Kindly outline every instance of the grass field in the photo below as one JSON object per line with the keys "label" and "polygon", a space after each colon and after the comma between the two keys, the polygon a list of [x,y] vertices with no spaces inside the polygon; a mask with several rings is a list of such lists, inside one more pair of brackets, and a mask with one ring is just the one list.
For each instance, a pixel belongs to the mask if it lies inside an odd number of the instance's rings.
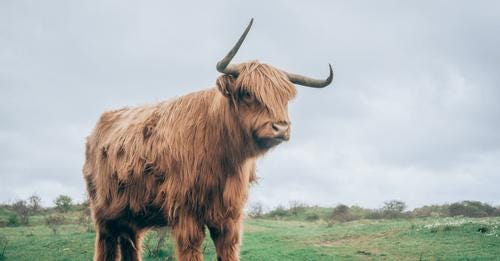
{"label": "grass field", "polygon": [[[323,221],[308,222],[304,221],[290,221],[263,219],[246,219],[244,241],[241,253],[241,260],[500,260],[500,218],[457,218],[430,218],[391,220],[361,220],[336,224],[329,224]],[[94,233],[86,231],[85,227],[75,223],[62,225],[56,235],[44,224],[42,217],[32,217],[31,226],[9,227],[0,228],[0,234],[9,239],[4,260],[92,260],[93,251]],[[143,260],[171,260],[172,243],[168,241],[158,257],[152,257],[145,251]],[[214,249],[208,238],[205,243],[204,251],[206,260],[215,260]],[[151,232],[147,237],[147,245],[154,245],[156,240]],[[70,214],[68,221],[76,219]]]}

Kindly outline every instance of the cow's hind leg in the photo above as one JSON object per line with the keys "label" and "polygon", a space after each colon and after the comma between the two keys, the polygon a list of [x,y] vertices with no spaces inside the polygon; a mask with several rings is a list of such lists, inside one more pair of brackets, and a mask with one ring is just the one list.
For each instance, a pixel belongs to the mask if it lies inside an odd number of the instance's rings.
{"label": "cow's hind leg", "polygon": [[138,261],[142,260],[141,257],[141,232],[130,229],[124,233],[120,234],[119,239],[119,243],[122,261]]}
{"label": "cow's hind leg", "polygon": [[96,235],[95,252],[94,259],[96,261],[113,261],[117,259],[117,236],[111,233],[104,227],[98,227]]}

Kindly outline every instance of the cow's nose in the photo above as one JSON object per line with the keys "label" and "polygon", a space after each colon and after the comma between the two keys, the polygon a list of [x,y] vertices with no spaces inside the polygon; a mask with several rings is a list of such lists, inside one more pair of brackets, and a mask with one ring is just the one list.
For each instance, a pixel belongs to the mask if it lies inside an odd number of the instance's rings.
{"label": "cow's nose", "polygon": [[280,122],[281,123],[273,123],[272,126],[274,133],[277,137],[286,137],[288,132],[289,128],[290,125],[288,123],[284,123]]}

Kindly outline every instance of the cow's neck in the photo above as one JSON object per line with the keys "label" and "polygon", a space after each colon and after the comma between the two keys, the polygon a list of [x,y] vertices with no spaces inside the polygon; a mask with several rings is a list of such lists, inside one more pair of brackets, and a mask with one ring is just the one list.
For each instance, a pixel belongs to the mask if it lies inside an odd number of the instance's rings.
{"label": "cow's neck", "polygon": [[214,140],[213,149],[216,153],[215,157],[221,160],[222,164],[228,164],[234,166],[238,166],[242,164],[250,158],[254,158],[256,149],[251,136],[242,128],[233,104],[224,97],[217,92],[214,102],[219,103],[216,105],[217,110],[213,111],[211,117],[210,115],[212,125],[216,136]]}

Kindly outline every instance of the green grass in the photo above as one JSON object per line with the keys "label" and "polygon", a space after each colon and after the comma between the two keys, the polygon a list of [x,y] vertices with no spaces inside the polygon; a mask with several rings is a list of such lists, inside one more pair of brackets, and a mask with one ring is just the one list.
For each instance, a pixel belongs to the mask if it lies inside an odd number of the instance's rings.
{"label": "green grass", "polygon": [[[404,220],[362,220],[330,225],[322,221],[311,222],[262,219],[248,219],[245,223],[245,230],[241,255],[241,260],[388,260],[500,260],[500,218],[427,218]],[[84,227],[76,224],[63,225],[56,235],[42,223],[43,218],[34,216],[30,226],[0,228],[0,234],[6,236],[9,241],[5,255],[5,260],[92,260],[95,234],[86,232]],[[215,260],[215,252],[212,244],[207,237],[204,251],[206,260]],[[161,257],[148,257],[145,251],[143,260],[165,260],[165,256]],[[171,252],[172,245],[169,241],[163,254]],[[78,215],[69,213],[69,220],[74,220]]]}

